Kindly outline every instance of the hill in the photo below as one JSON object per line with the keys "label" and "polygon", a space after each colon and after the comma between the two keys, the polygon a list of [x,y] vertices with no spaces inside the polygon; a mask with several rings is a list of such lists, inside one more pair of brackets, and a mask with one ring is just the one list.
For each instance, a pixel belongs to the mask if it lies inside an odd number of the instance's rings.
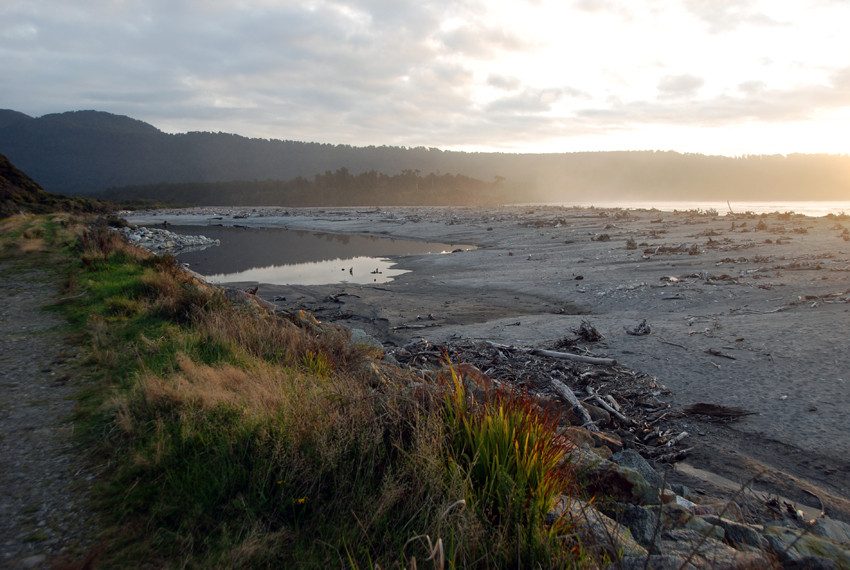
{"label": "hill", "polygon": [[404,173],[460,175],[502,187],[515,202],[589,200],[676,200],[691,199],[714,200],[850,200],[850,155],[787,155],[730,157],[648,151],[594,152],[551,154],[465,153],[422,147],[359,147],[281,140],[254,139],[227,133],[196,132],[168,134],[142,121],[98,111],[76,111],[33,118],[15,111],[0,110],[0,150],[48,190],[66,194],[96,195],[110,188],[171,184],[230,183],[237,181],[292,181],[300,177],[309,179],[343,169],[355,176],[373,171],[390,177]]}
{"label": "hill", "polygon": [[105,211],[105,206],[94,201],[82,198],[72,198],[46,192],[28,176],[13,165],[6,156],[0,154],[0,219],[20,212],[45,213],[60,210],[64,211],[83,212]]}

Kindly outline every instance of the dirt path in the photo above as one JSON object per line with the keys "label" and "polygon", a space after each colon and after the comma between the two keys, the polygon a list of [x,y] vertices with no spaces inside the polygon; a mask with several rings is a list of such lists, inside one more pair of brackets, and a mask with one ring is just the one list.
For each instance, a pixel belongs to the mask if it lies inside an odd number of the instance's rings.
{"label": "dirt path", "polygon": [[79,560],[92,544],[96,533],[91,512],[86,506],[85,491],[91,478],[73,441],[74,425],[71,420],[75,404],[73,397],[76,390],[72,369],[78,351],[63,335],[62,318],[42,308],[56,298],[58,291],[56,277],[45,270],[22,270],[4,263],[0,267],[0,422],[0,560],[0,566],[7,568],[49,568]]}

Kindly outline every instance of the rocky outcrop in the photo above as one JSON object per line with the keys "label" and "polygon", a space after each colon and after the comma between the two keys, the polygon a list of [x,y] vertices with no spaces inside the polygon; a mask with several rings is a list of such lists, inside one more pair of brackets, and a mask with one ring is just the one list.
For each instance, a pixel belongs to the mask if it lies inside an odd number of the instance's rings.
{"label": "rocky outcrop", "polygon": [[664,484],[664,480],[642,456],[632,449],[612,454],[609,461],[593,445],[596,441],[591,433],[579,427],[571,426],[564,431],[573,441],[582,442],[569,459],[580,477],[584,489],[596,497],[591,503],[575,497],[562,496],[547,517],[549,524],[566,515],[589,535],[590,543],[597,545],[618,561],[613,567],[632,568],[850,568],[850,525],[824,517],[808,522],[789,512],[783,517],[757,523],[744,516],[742,508],[732,499],[697,502],[694,496],[682,496]]}

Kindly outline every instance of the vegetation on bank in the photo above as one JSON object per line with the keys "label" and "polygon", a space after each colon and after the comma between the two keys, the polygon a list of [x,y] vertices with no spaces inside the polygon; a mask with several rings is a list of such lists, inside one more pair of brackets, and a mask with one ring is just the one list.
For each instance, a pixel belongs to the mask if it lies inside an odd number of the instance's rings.
{"label": "vegetation on bank", "polygon": [[556,431],[557,423],[524,394],[487,388],[447,367],[424,378],[386,363],[376,348],[352,343],[348,331],[301,314],[287,315],[265,311],[255,303],[232,303],[220,292],[179,269],[171,257],[158,257],[125,243],[103,220],[83,222],[66,214],[13,217],[0,221],[0,249],[5,259],[47,260],[65,273],[65,292],[56,306],[69,320],[83,348],[88,378],[80,404],[78,432],[102,471],[96,494],[108,528],[99,563],[108,567],[146,560],[151,567],[522,567],[569,567],[591,563],[570,518],[547,524],[544,517],[559,495],[577,492],[569,461],[570,446]]}

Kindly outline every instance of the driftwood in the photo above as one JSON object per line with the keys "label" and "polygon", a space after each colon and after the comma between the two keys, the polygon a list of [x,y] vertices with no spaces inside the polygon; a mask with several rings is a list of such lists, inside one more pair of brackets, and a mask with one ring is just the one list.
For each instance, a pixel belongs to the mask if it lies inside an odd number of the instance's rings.
{"label": "driftwood", "polygon": [[557,394],[570,403],[573,409],[579,416],[587,430],[594,432],[598,432],[599,430],[594,423],[588,411],[581,403],[569,387],[555,378],[551,378],[551,383]]}
{"label": "driftwood", "polygon": [[422,329],[435,327],[441,325],[438,323],[431,323],[427,324],[404,324],[392,327],[391,330],[395,330],[417,329]]}
{"label": "driftwood", "polygon": [[569,353],[540,349],[531,349],[530,353],[540,356],[544,356],[552,358],[564,359],[593,364],[613,367],[617,365],[616,359],[599,357],[594,357]]}
{"label": "driftwood", "polygon": [[594,392],[592,387],[588,386],[587,389],[597,403],[603,408],[622,422],[628,425],[634,423],[631,419],[627,417]]}
{"label": "driftwood", "polygon": [[498,350],[508,350],[524,352],[539,356],[544,356],[552,358],[569,360],[591,364],[616,367],[617,363],[615,359],[598,357],[594,357],[542,349],[526,348],[520,348],[501,344],[490,341],[485,341],[488,345]]}
{"label": "driftwood", "polygon": [[718,350],[710,348],[703,351],[706,353],[714,356],[726,358],[732,360],[736,360],[736,358],[730,355],[723,353]]}
{"label": "driftwood", "polygon": [[628,329],[627,327],[623,327],[627,334],[635,336],[642,336],[647,335],[651,333],[651,327],[647,323],[645,318],[633,329]]}

